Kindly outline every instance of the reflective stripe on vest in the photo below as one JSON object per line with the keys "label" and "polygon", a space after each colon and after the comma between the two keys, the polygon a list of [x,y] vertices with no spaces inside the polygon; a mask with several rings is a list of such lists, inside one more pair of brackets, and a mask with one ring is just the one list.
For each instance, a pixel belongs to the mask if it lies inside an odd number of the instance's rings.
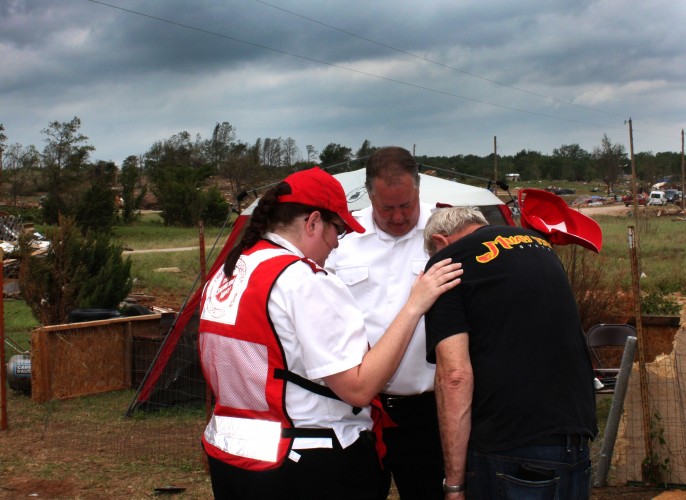
{"label": "reflective stripe on vest", "polygon": [[206,442],[229,454],[262,461],[276,463],[277,455],[281,434],[281,426],[279,422],[266,421],[253,419],[213,415],[209,422],[204,434]]}

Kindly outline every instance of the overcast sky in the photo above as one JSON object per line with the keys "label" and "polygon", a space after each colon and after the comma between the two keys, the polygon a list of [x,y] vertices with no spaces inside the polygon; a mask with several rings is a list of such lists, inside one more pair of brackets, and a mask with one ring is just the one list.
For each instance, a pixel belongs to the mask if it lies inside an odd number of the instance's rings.
{"label": "overcast sky", "polygon": [[145,153],[153,143],[183,131],[209,139],[216,122],[231,122],[240,141],[252,144],[258,138],[294,138],[303,158],[310,144],[319,152],[331,142],[357,150],[366,138],[375,146],[401,145],[422,155],[490,154],[497,136],[498,154],[507,155],[526,149],[549,154],[560,145],[577,144],[588,151],[599,145],[604,134],[629,149],[629,129],[624,120],[632,117],[635,151],[681,151],[681,136],[686,120],[686,4],[683,0],[425,0],[309,0],[104,0],[0,0],[0,120],[10,143],[33,144],[42,151],[46,135],[40,133],[51,121],[67,122],[77,115],[82,121],[81,131],[96,149],[90,159],[113,160],[119,165],[127,156]]}

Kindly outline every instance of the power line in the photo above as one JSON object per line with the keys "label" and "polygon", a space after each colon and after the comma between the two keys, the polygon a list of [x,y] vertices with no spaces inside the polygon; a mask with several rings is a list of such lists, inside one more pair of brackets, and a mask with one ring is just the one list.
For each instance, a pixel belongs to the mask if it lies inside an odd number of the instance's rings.
{"label": "power line", "polygon": [[538,97],[554,102],[568,105],[590,111],[606,114],[624,119],[624,115],[589,107],[586,107],[567,100],[563,100],[542,94],[473,73],[428,58],[390,45],[323,22],[266,2],[262,0],[252,0],[269,7],[314,23],[375,45],[418,59],[470,77],[476,78],[493,84]]}
{"label": "power line", "polygon": [[[458,68],[446,64],[390,45],[318,20],[309,17],[304,15],[269,3],[263,0],[252,0],[258,3],[285,13],[367,42],[444,68],[471,77],[513,90],[550,101],[554,103],[563,104],[584,110],[621,118],[623,120],[627,119],[624,115],[588,106],[581,105],[569,100],[561,99],[550,96],[502,82]],[[643,120],[645,123],[664,128],[671,128],[662,125]]]}
{"label": "power line", "polygon": [[[552,115],[500,104],[432,88],[364,71],[334,63],[268,46],[260,43],[249,41],[195,26],[111,4],[100,0],[88,0],[89,2],[178,27],[217,37],[250,46],[297,58],[303,60],[351,72],[365,76],[421,90],[476,103],[545,118],[579,124],[596,128],[614,129],[624,131],[624,127],[614,126],[606,126],[595,123]],[[460,70],[388,45],[361,36],[301,15],[259,0],[254,1],[284,12],[384,47],[467,75],[485,80],[495,84],[547,99],[556,101],[557,99],[516,87]],[[557,101],[587,110],[606,114],[627,119],[624,116],[578,105],[567,101]],[[672,137],[663,135],[643,131],[643,133],[664,137]]]}

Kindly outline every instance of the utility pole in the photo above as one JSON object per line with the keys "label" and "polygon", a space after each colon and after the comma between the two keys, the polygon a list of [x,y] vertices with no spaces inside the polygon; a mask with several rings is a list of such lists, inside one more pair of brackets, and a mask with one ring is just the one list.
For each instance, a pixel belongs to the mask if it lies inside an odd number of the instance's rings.
{"label": "utility pole", "polygon": [[[637,196],[637,190],[636,186],[637,184],[636,169],[633,145],[633,139],[632,120],[630,117],[628,121],[629,128],[630,142],[631,172],[632,194],[633,208],[635,224],[636,229],[638,230],[638,213],[639,208]],[[636,239],[638,242],[638,231],[636,234]]]}
{"label": "utility pole", "polygon": [[494,182],[495,180],[494,187],[494,193],[497,197],[497,188],[498,190],[497,183],[498,176],[497,159],[497,136],[494,136],[493,140],[494,150]]}
{"label": "utility pole", "polygon": [[682,186],[681,193],[682,191],[681,198],[681,205],[682,211],[685,206],[684,197],[685,193],[684,192],[685,185],[684,172],[684,129],[682,129],[681,134],[681,160],[682,158],[681,167],[681,188]]}

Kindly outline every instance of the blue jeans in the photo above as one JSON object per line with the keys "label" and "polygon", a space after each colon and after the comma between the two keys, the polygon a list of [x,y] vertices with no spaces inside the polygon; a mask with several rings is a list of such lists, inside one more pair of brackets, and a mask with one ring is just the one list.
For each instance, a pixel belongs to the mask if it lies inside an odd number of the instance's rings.
{"label": "blue jeans", "polygon": [[490,500],[492,499],[525,500],[577,500],[590,498],[591,478],[591,464],[588,440],[582,439],[580,444],[578,438],[573,445],[570,439],[567,445],[533,445],[492,453],[482,453],[468,450],[466,478],[466,497],[470,499]]}

